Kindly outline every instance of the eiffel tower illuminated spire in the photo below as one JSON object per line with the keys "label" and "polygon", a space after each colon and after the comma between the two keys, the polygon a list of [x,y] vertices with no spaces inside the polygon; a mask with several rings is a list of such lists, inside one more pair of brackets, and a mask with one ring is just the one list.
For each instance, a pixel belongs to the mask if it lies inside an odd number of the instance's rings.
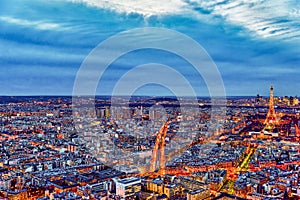
{"label": "eiffel tower illuminated spire", "polygon": [[269,105],[269,109],[267,115],[267,116],[264,123],[265,124],[264,131],[272,132],[277,124],[278,124],[278,122],[275,111],[274,106],[273,86],[271,84],[270,91]]}

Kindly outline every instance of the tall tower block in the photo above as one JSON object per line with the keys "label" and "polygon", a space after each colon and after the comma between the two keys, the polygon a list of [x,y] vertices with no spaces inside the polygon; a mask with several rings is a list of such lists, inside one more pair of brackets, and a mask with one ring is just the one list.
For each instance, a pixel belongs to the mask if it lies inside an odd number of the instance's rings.
{"label": "tall tower block", "polygon": [[276,115],[274,107],[274,93],[273,95],[274,90],[272,85],[271,84],[270,91],[269,108],[266,119],[265,120],[264,125],[265,123],[264,131],[272,132],[274,129],[277,124],[278,126],[278,121]]}

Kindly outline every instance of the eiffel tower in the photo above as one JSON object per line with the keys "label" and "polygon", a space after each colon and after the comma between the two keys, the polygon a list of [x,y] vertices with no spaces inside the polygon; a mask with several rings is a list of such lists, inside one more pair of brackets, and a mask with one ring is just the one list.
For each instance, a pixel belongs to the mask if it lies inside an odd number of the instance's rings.
{"label": "eiffel tower", "polygon": [[278,121],[276,115],[274,107],[274,100],[273,91],[273,87],[271,84],[270,91],[269,108],[267,115],[267,116],[264,123],[265,127],[264,127],[263,131],[272,132],[274,129],[277,124],[278,126]]}

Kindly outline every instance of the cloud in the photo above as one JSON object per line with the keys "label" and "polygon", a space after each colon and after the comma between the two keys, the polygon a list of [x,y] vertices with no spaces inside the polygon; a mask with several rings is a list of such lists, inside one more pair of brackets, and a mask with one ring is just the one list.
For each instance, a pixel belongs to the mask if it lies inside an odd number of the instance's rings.
{"label": "cloud", "polygon": [[288,40],[292,38],[296,38],[299,39],[300,33],[299,26],[295,25],[299,22],[299,18],[296,18],[292,15],[295,15],[295,3],[287,0],[275,0],[271,1],[263,0],[237,0],[233,1],[229,0],[213,0],[208,2],[203,0],[191,0],[191,2],[197,2],[199,6],[204,9],[209,10],[211,14],[222,17],[226,21],[233,24],[240,26],[261,37],[262,38],[275,38],[284,39]]}
{"label": "cloud", "polygon": [[28,27],[30,27],[41,30],[56,30],[62,27],[59,24],[55,23],[51,23],[43,21],[31,21],[23,19],[15,18],[7,16],[1,16],[0,18],[0,22],[1,21],[12,24],[17,25]]}
{"label": "cloud", "polygon": [[83,3],[89,6],[105,9],[109,9],[121,13],[133,14],[132,13],[143,15],[147,17],[151,16],[174,15],[182,14],[196,17],[199,20],[207,20],[207,16],[209,13],[210,21],[214,23],[215,21],[214,17],[220,17],[225,20],[225,22],[241,27],[253,34],[262,38],[275,38],[289,40],[300,39],[299,20],[300,6],[293,1],[285,0],[275,0],[271,1],[265,0],[212,0],[164,0],[160,1],[154,0],[138,0],[134,1],[130,0],[66,0],[75,3]]}
{"label": "cloud", "polygon": [[23,64],[32,65],[46,65],[51,66],[60,65],[65,67],[70,66],[79,66],[80,62],[83,60],[85,55],[88,51],[84,52],[76,49],[69,49],[68,47],[60,48],[53,47],[45,45],[36,45],[29,43],[21,43],[0,39],[0,44],[7,48],[0,48],[0,65],[14,64],[17,65]]}
{"label": "cloud", "polygon": [[[61,94],[71,94],[75,75],[86,55],[100,42],[119,32],[133,28],[149,26],[169,28],[183,33],[191,37],[201,44],[213,58],[221,72],[229,95],[254,95],[261,92],[256,89],[261,88],[268,93],[269,83],[274,83],[277,91],[285,95],[292,95],[299,94],[300,82],[298,85],[300,54],[299,43],[285,41],[299,39],[298,6],[292,8],[292,4],[285,0],[264,1],[256,0],[245,1],[241,0],[172,0],[168,1],[140,0],[135,1],[129,0],[65,0],[44,2],[37,0],[19,0],[18,7],[27,9],[13,9],[13,1],[5,0],[6,8],[1,10],[0,26],[3,30],[0,34],[0,45],[5,47],[0,50],[0,71],[3,84],[0,88],[2,94],[57,94],[56,90]],[[112,69],[106,73],[101,89],[108,93],[113,85],[114,81],[125,72],[135,66],[151,62],[159,62],[173,67],[187,77],[200,95],[206,94],[206,88],[203,80],[195,75],[188,63],[166,53],[147,50],[122,57],[111,65]],[[156,39],[147,36],[147,40]],[[176,45],[182,45],[177,40]],[[292,81],[293,87],[288,86]]]}
{"label": "cloud", "polygon": [[104,9],[109,9],[120,13],[124,13],[131,14],[131,13],[140,14],[144,16],[162,15],[175,14],[181,13],[185,10],[187,9],[188,4],[185,2],[181,0],[165,0],[161,1],[153,0],[134,0],[136,1],[128,0],[66,0],[75,3],[84,3],[90,6],[91,6]]}

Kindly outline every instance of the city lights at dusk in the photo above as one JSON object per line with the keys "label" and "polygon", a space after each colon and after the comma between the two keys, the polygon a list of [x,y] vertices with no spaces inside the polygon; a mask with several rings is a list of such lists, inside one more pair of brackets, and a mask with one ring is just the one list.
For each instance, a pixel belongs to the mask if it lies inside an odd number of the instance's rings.
{"label": "city lights at dusk", "polygon": [[0,0],[0,77],[0,199],[11,200],[73,200],[77,199],[104,200],[300,200],[300,69],[300,3],[296,1],[280,0],[209,0],[109,0]]}

